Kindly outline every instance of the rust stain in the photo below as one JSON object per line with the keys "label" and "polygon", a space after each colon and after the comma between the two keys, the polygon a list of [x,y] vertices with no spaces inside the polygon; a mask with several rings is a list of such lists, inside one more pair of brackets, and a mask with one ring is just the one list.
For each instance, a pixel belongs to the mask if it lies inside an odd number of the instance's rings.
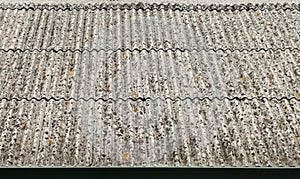
{"label": "rust stain", "polygon": [[125,160],[129,160],[130,156],[130,153],[128,152],[124,152],[123,155],[123,159]]}
{"label": "rust stain", "polygon": [[109,86],[107,85],[105,86],[104,87],[104,91],[109,91]]}
{"label": "rust stain", "polygon": [[299,100],[300,98],[300,97],[299,93],[295,93],[294,95],[297,100]]}
{"label": "rust stain", "polygon": [[126,54],[124,53],[121,54],[121,59],[124,61],[126,58]]}
{"label": "rust stain", "polygon": [[23,142],[19,141],[18,140],[17,145],[21,145],[22,143]]}
{"label": "rust stain", "polygon": [[133,112],[136,112],[134,113],[138,112],[138,109],[136,107],[134,107]]}
{"label": "rust stain", "polygon": [[74,70],[72,69],[70,69],[68,74],[68,78],[72,78],[74,74]]}
{"label": "rust stain", "polygon": [[35,64],[35,67],[38,68],[40,67],[40,64]]}
{"label": "rust stain", "polygon": [[195,76],[194,79],[195,82],[197,82],[201,79],[200,78],[199,76]]}
{"label": "rust stain", "polygon": [[45,72],[42,72],[41,75],[42,79],[46,78],[45,77]]}
{"label": "rust stain", "polygon": [[48,141],[48,145],[51,145],[53,142],[53,138],[49,138]]}
{"label": "rust stain", "polygon": [[134,92],[131,94],[132,99],[133,98],[134,99],[138,98],[138,94]]}
{"label": "rust stain", "polygon": [[259,16],[260,15],[257,11],[257,13],[255,13],[255,16]]}
{"label": "rust stain", "polygon": [[255,138],[254,134],[253,136],[252,134],[251,137],[250,137],[252,142],[254,142]]}
{"label": "rust stain", "polygon": [[246,76],[245,78],[244,76],[240,78],[242,82],[243,81],[246,81]]}

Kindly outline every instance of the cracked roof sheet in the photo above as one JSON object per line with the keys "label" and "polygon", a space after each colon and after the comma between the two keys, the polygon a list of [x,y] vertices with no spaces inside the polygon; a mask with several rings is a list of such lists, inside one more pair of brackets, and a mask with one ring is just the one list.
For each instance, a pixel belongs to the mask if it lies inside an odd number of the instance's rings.
{"label": "cracked roof sheet", "polygon": [[226,5],[175,5],[139,4],[50,5],[26,4],[0,4],[0,166],[232,166],[270,166],[275,167],[300,166],[300,37],[300,4]]}

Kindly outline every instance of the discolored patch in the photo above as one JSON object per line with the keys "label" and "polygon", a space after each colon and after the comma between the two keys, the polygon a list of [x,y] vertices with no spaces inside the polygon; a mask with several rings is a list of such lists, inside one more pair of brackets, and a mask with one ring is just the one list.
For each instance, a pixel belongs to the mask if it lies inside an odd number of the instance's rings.
{"label": "discolored patch", "polygon": [[135,106],[133,109],[133,113],[134,111],[135,113],[139,111],[138,110]]}
{"label": "discolored patch", "polygon": [[104,91],[107,91],[105,92],[109,91],[109,86],[107,85],[105,86],[104,87]]}
{"label": "discolored patch", "polygon": [[295,93],[294,95],[297,100],[299,100],[300,98],[300,97],[299,93]]}
{"label": "discolored patch", "polygon": [[121,55],[121,58],[123,62],[126,58],[126,53],[123,52]]}
{"label": "discolored patch", "polygon": [[123,155],[123,159],[125,160],[129,160],[130,156],[130,153],[128,152],[124,152]]}
{"label": "discolored patch", "polygon": [[132,94],[131,92],[131,97],[134,99],[138,98],[138,94],[134,92]]}
{"label": "discolored patch", "polygon": [[49,138],[48,141],[48,145],[51,145],[53,142],[54,141],[53,138]]}
{"label": "discolored patch", "polygon": [[239,79],[242,81],[246,81],[246,76],[245,78],[244,76]]}
{"label": "discolored patch", "polygon": [[68,78],[72,78],[74,74],[74,70],[72,69],[70,69],[68,74]]}
{"label": "discolored patch", "polygon": [[44,79],[46,75],[46,73],[44,72],[41,73],[41,78]]}
{"label": "discolored patch", "polygon": [[253,135],[251,135],[250,138],[253,143],[255,139],[255,136]]}

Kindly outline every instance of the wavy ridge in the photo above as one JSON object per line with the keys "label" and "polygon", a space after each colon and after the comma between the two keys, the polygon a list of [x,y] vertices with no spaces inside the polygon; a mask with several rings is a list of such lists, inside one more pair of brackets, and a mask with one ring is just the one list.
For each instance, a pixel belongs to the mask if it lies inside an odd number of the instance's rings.
{"label": "wavy ridge", "polygon": [[144,51],[149,52],[153,51],[157,52],[162,51],[170,51],[174,52],[178,51],[185,52],[185,51],[192,52],[194,51],[199,52],[205,51],[206,52],[212,51],[215,52],[219,51],[226,52],[226,51],[233,52],[237,52],[235,51],[242,52],[249,52],[256,51],[254,52],[266,51],[264,52],[271,51],[300,51],[300,48],[296,47],[290,47],[286,48],[255,48],[249,49],[235,49],[225,48],[227,49],[219,48],[194,48],[190,49],[176,48],[140,48],[142,49],[136,48],[128,48],[108,49],[18,49],[20,48],[12,49],[0,49],[0,51],[5,52],[11,52],[9,51],[16,52],[52,52],[56,53],[63,52],[74,52],[72,53],[79,52],[79,53],[86,52],[110,52],[127,51],[132,52],[136,51],[140,52]]}
{"label": "wavy ridge", "polygon": [[216,100],[221,101],[225,100],[234,101],[234,100],[241,101],[247,101],[245,100],[251,101],[255,100],[264,101],[276,101],[289,100],[287,101],[293,100],[300,101],[300,99],[299,99],[295,97],[280,97],[282,98],[274,97],[178,97],[174,98],[168,97],[163,98],[159,97],[155,98],[148,97],[142,98],[144,97],[132,98],[114,98],[116,99],[110,98],[106,98],[108,99],[102,98],[91,98],[93,97],[87,98],[57,98],[53,97],[47,98],[46,97],[38,98],[32,97],[34,98],[19,98],[13,97],[15,98],[0,98],[0,101],[52,101],[93,101],[97,102],[98,101],[102,101],[106,102],[111,101],[115,102],[118,101],[148,101],[154,101],[158,100],[165,101],[169,100],[172,101],[183,101],[188,100],[193,101],[198,100],[203,101],[205,100],[212,101]]}
{"label": "wavy ridge", "polygon": [[231,5],[227,4],[212,4],[208,5],[200,4],[186,4],[170,3],[166,4],[162,3],[161,4],[153,3],[154,4],[146,3],[129,3],[131,4],[126,3],[120,4],[122,3],[109,3],[85,4],[87,5],[81,4],[55,4],[57,5],[49,4],[22,3],[18,4],[0,4],[0,9],[7,10],[7,9],[14,10],[47,10],[51,11],[52,10],[56,11],[61,10],[65,11],[82,10],[116,10],[159,10],[157,11],[163,10],[184,11],[218,11],[216,12],[225,11],[241,11],[245,10],[247,11],[254,10],[252,11],[265,10],[285,10],[283,11],[291,10],[289,11],[295,10],[300,11],[300,4],[292,3],[275,3],[277,4],[272,3],[252,4],[253,3],[243,4],[235,4]]}

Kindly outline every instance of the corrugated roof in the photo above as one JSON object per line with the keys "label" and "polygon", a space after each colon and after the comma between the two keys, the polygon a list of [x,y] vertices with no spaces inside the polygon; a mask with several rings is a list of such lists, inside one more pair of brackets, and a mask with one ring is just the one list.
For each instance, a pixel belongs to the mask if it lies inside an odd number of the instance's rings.
{"label": "corrugated roof", "polygon": [[33,100],[28,101],[24,100],[1,100],[0,113],[2,117],[1,124],[1,155],[2,165],[19,165],[23,166],[32,165],[59,166],[63,165],[88,166],[126,165],[130,166],[143,165],[151,165],[184,166],[188,165],[201,166],[298,166],[300,153],[299,146],[299,101],[294,99],[290,100],[230,100],[226,99],[222,100],[165,100],[158,100],[135,101],[129,100],[103,101],[81,100],[77,101]]}
{"label": "corrugated roof", "polygon": [[[283,9],[263,10],[255,9],[253,5],[243,10],[223,10],[219,11],[215,8],[209,6],[204,10],[187,10],[181,9],[180,6],[164,6],[155,8],[151,6],[147,6],[143,8],[138,6],[124,6],[111,5],[110,8],[100,6],[94,9],[88,6],[84,6],[78,9],[67,10],[62,7],[55,9],[47,8],[40,6],[24,9],[18,7],[6,9],[5,7],[0,8],[1,32],[1,49],[6,50],[12,49],[29,50],[53,50],[64,51],[69,49],[73,51],[92,50],[114,50],[123,49],[136,50],[149,49],[198,50],[205,49],[220,50],[244,50],[277,49],[298,48],[300,44],[298,31],[299,23],[299,9]],[[120,7],[124,7],[121,11]]]}
{"label": "corrugated roof", "polygon": [[69,51],[63,52],[31,51],[16,51],[0,52],[1,80],[0,85],[2,98],[34,98],[77,99],[81,98],[108,99],[148,98],[152,99],[159,98],[183,99],[188,98],[259,98],[292,98],[298,95],[300,87],[300,64],[300,54],[298,50],[271,50],[263,51],[216,51],[197,51],[161,50],[157,51],[151,50],[118,51],[99,52],[91,51],[73,52]]}
{"label": "corrugated roof", "polygon": [[299,32],[300,16],[299,5],[293,4],[236,5],[232,6],[212,5],[161,5],[141,4],[118,4],[80,5],[0,5],[0,164],[12,166],[66,166],[155,166],[159,165],[174,166],[300,166],[300,102],[300,69]]}

